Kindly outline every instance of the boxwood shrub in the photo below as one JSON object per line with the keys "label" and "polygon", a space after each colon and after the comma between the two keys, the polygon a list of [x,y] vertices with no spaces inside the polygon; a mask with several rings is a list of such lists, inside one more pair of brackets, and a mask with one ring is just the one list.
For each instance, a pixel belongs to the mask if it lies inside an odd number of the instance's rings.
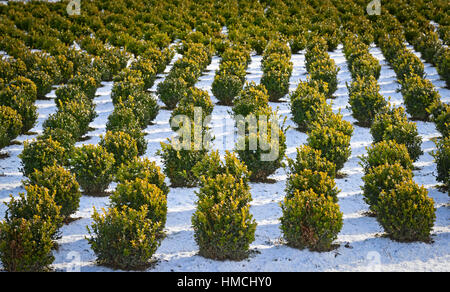
{"label": "boxwood shrub", "polygon": [[396,185],[396,187],[388,192],[382,192],[379,197],[378,203],[375,208],[377,216],[377,220],[386,232],[392,239],[403,242],[418,241],[422,241],[429,242],[435,219],[435,210],[433,198],[428,197],[428,191],[423,187],[419,186],[411,180]]}
{"label": "boxwood shrub", "polygon": [[409,155],[407,148],[404,144],[399,144],[393,140],[389,140],[387,141],[381,141],[374,144],[367,148],[367,155],[362,156],[360,157],[361,161],[360,163],[364,170],[364,173],[367,174],[371,169],[376,167],[387,163],[392,164],[399,163],[403,168],[413,170],[413,162]]}
{"label": "boxwood shrub", "polygon": [[106,190],[113,179],[114,166],[115,162],[114,155],[102,147],[101,146],[89,144],[84,146],[75,148],[75,149],[70,162],[71,169],[76,176],[78,182],[86,195],[93,196],[104,196]]}
{"label": "boxwood shrub", "polygon": [[290,174],[296,174],[300,173],[305,170],[310,170],[314,172],[322,172],[326,173],[329,177],[334,178],[336,173],[336,166],[331,162],[326,159],[322,154],[321,150],[315,149],[307,145],[302,145],[296,149],[296,159],[287,158],[287,169]]}
{"label": "boxwood shrub", "polygon": [[378,114],[375,118],[370,130],[375,143],[385,140],[393,140],[400,144],[404,144],[408,150],[409,155],[413,161],[417,161],[420,156],[424,153],[421,149],[422,138],[419,136],[416,123],[408,121],[406,114],[403,107],[395,107],[388,110],[387,112]]}
{"label": "boxwood shrub", "polygon": [[301,191],[313,190],[317,194],[322,194],[333,199],[334,203],[338,201],[337,196],[340,190],[336,186],[334,179],[324,172],[314,171],[309,169],[305,169],[297,173],[293,173],[288,177],[285,190],[287,198],[292,198],[296,191],[303,192]]}
{"label": "boxwood shrub", "polygon": [[254,241],[255,237],[256,223],[252,217],[249,204],[252,199],[249,189],[242,181],[238,180],[230,174],[221,174],[213,178],[206,178],[200,190],[196,193],[198,198],[196,210],[192,217],[192,224],[194,231],[194,238],[199,247],[199,254],[203,257],[220,260],[241,260],[248,257],[250,244]]}
{"label": "boxwood shrub", "polygon": [[339,209],[339,205],[332,200],[334,199],[321,194],[317,194],[312,190],[301,191],[296,190],[291,197],[286,197],[284,201],[281,205],[282,210],[281,225],[283,236],[289,246],[301,249],[308,248],[314,251],[329,251],[332,247],[333,242],[342,228],[343,224],[343,214]]}
{"label": "boxwood shrub", "polygon": [[0,106],[0,149],[1,149],[9,145],[10,141],[14,139],[20,134],[22,129],[22,125],[21,116],[13,109],[7,106]]}
{"label": "boxwood shrub", "polygon": [[112,208],[101,214],[94,209],[94,214],[92,215],[93,223],[87,230],[90,236],[87,240],[97,257],[97,263],[103,265],[117,269],[130,270],[139,270],[147,268],[151,265],[151,259],[160,244],[158,238],[160,227],[158,223],[153,222],[147,218],[148,211],[145,205],[141,209],[137,210],[125,207],[121,209]]}
{"label": "boxwood shrub", "polygon": [[369,209],[373,212],[375,211],[380,195],[383,191],[387,193],[396,188],[396,185],[404,181],[408,181],[413,178],[413,174],[411,169],[406,169],[402,167],[399,163],[394,163],[392,164],[386,163],[380,165],[376,167],[371,168],[367,174],[362,178],[364,183],[362,188],[363,192],[364,200],[369,206]]}

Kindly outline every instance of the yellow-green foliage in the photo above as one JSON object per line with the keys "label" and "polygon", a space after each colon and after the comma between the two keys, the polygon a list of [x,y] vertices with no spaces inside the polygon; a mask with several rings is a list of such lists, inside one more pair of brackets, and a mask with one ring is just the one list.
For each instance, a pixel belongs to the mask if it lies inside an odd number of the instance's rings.
{"label": "yellow-green foliage", "polygon": [[283,236],[289,246],[302,249],[305,248],[316,251],[329,251],[332,247],[332,242],[335,240],[343,225],[343,214],[339,209],[339,205],[333,202],[333,198],[320,194],[316,194],[313,190],[301,191],[296,190],[291,198],[286,197],[284,201],[281,205],[283,215],[280,219]]}

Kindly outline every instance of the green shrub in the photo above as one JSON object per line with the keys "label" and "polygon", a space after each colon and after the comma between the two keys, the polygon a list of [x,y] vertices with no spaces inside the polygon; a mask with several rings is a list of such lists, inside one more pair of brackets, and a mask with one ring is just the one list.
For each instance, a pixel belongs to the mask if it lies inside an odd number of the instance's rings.
{"label": "green shrub", "polygon": [[393,140],[400,144],[404,144],[408,150],[409,155],[413,161],[417,161],[419,157],[423,152],[421,149],[422,138],[418,134],[416,123],[408,121],[406,114],[402,107],[389,109],[386,113],[381,113],[376,116],[370,131],[373,137],[375,143],[385,140]]}
{"label": "green shrub", "polygon": [[253,82],[246,84],[243,89],[236,98],[232,110],[235,117],[239,115],[246,117],[251,113],[255,114],[259,110],[262,108],[267,108],[268,106],[269,97],[267,91],[263,85],[257,85]]}
{"label": "green shrub", "polygon": [[447,47],[438,58],[437,63],[437,70],[439,74],[446,83],[447,88],[450,88],[450,51]]}
{"label": "green shrub", "polygon": [[292,62],[290,62],[290,58],[281,54],[275,53],[270,55],[264,60],[263,64],[263,75],[261,79],[261,84],[264,85],[268,92],[271,101],[277,101],[289,92],[289,81],[293,68]]}
{"label": "green shrub", "polygon": [[127,162],[138,156],[138,150],[136,140],[132,138],[129,134],[120,131],[114,132],[108,131],[105,136],[101,136],[100,139],[99,145],[114,156],[116,170],[122,164]]}
{"label": "green shrub", "polygon": [[278,54],[283,55],[289,58],[290,60],[291,56],[291,51],[290,49],[284,41],[278,40],[274,39],[274,40],[269,41],[263,52],[263,61],[265,61],[270,55],[274,54]]}
{"label": "green shrub", "polygon": [[297,174],[302,172],[305,170],[310,170],[314,172],[323,172],[327,174],[330,178],[334,178],[336,173],[336,167],[333,163],[329,161],[323,156],[321,151],[313,148],[307,145],[302,145],[296,149],[297,153],[295,161],[294,159],[287,158],[288,166],[288,172],[291,174]]}
{"label": "green shrub", "polygon": [[73,116],[78,124],[79,132],[82,135],[89,131],[89,126],[90,122],[94,120],[97,115],[95,111],[95,105],[89,99],[85,98],[69,101],[62,103],[58,104],[58,109],[62,112],[67,113]]}
{"label": "green shrub", "polygon": [[420,59],[415,55],[411,52],[405,48],[399,52],[396,58],[392,64],[400,82],[404,80],[412,75],[416,75],[423,78],[424,76],[424,66]]}
{"label": "green shrub", "polygon": [[221,104],[226,105],[233,105],[234,98],[238,95],[242,88],[243,84],[242,80],[237,76],[222,72],[215,75],[214,80],[212,84],[212,92],[214,96],[218,99]]}
{"label": "green shrub", "polygon": [[450,187],[450,137],[446,137],[436,141],[437,150],[432,153],[434,157],[437,167],[437,180],[443,183],[447,186],[449,193]]}
{"label": "green shrub", "polygon": [[[276,115],[276,113],[269,112],[258,114],[259,117],[266,115],[267,126],[261,129],[260,124],[257,126],[249,126],[245,135],[239,137],[235,147],[239,158],[247,167],[250,172],[250,181],[264,181],[279,168],[282,166],[282,161],[284,157],[286,149],[286,142],[285,129],[277,124],[275,129],[272,129],[273,123],[277,123],[277,120],[273,120],[272,115]],[[258,141],[258,145],[253,145],[252,141]],[[273,133],[277,133],[277,137],[272,137]]]}
{"label": "green shrub", "polygon": [[137,60],[132,63],[131,68],[133,70],[137,70],[141,72],[143,80],[144,80],[144,88],[147,89],[151,88],[153,86],[155,79],[156,81],[156,76],[157,72],[156,71],[155,64],[151,61],[145,58],[138,58]]}
{"label": "green shrub", "polygon": [[322,81],[327,83],[328,87],[328,91],[325,95],[329,98],[332,98],[337,89],[338,82],[337,81],[337,75],[340,69],[336,65],[333,59],[327,58],[329,59],[319,59],[314,62],[310,65],[310,69],[308,71],[311,80],[317,80]]}
{"label": "green shrub", "polygon": [[22,125],[21,116],[13,109],[7,106],[0,106],[0,149],[1,149],[9,145],[9,143],[19,135],[22,129]]}
{"label": "green shrub", "polygon": [[119,210],[115,208],[110,209],[103,214],[99,214],[95,209],[92,217],[94,222],[88,230],[90,236],[87,240],[97,257],[97,262],[102,265],[108,266],[117,269],[131,270],[132,269],[144,269],[149,267],[151,258],[160,244],[158,237],[160,227],[158,223],[153,222],[147,218],[147,207],[143,206],[140,210],[136,210],[125,207]]}
{"label": "green shrub", "polygon": [[399,144],[392,140],[387,141],[381,141],[367,148],[367,155],[360,157],[361,161],[360,163],[364,170],[364,173],[367,174],[371,169],[387,163],[392,164],[399,163],[403,168],[411,170],[413,169],[413,162],[408,153],[406,146],[403,144]]}
{"label": "green shrub", "polygon": [[117,185],[116,189],[110,198],[111,200],[111,206],[114,208],[120,209],[124,206],[137,210],[140,210],[142,206],[147,206],[147,214],[146,218],[159,225],[161,233],[165,225],[167,213],[167,198],[163,191],[157,187],[157,186],[139,178],[134,180],[125,182]]}
{"label": "green shrub", "polygon": [[100,146],[90,144],[84,146],[75,148],[75,149],[70,162],[72,170],[75,174],[76,178],[86,195],[95,196],[99,196],[104,195],[107,188],[112,181],[115,161],[113,154],[108,152],[107,150]]}
{"label": "green shrub", "polygon": [[[173,119],[175,117],[183,115],[189,118],[189,119],[193,124],[199,122],[203,125],[206,117],[211,115],[213,110],[214,106],[211,100],[207,91],[193,87],[188,89],[187,94],[181,99],[172,113],[169,121],[172,129],[176,131],[181,127],[180,123],[177,124]],[[201,108],[201,121],[195,120],[195,108]]]}
{"label": "green shrub", "polygon": [[99,80],[96,79],[95,74],[99,74],[98,73],[95,69],[91,69],[91,71],[86,73],[78,72],[69,80],[68,84],[71,84],[79,87],[88,98],[92,99],[96,96],[95,95],[97,88],[100,84],[99,85]]}
{"label": "green shrub", "polygon": [[247,169],[246,165],[239,160],[235,153],[227,151],[223,162],[221,159],[218,151],[214,151],[209,154],[205,155],[205,157],[194,166],[192,170],[193,174],[197,177],[200,182],[202,177],[209,178],[213,178],[221,174],[229,174],[236,178],[236,180],[242,180],[246,184],[249,182],[250,173]]}
{"label": "green shrub", "polygon": [[293,121],[297,124],[300,131],[308,131],[313,122],[319,120],[321,116],[326,116],[332,113],[331,107],[326,101],[326,97],[322,94],[315,88],[311,86],[306,82],[300,82],[296,90],[290,96],[290,105],[292,116]]}
{"label": "green shrub", "polygon": [[137,94],[133,98],[129,97],[125,105],[132,108],[135,115],[139,121],[141,128],[144,128],[151,124],[157,116],[159,112],[159,107],[157,103],[156,98],[151,94],[147,92],[142,92]]}
{"label": "green shrub", "polygon": [[165,195],[168,195],[169,189],[165,183],[165,175],[161,171],[160,167],[156,165],[156,163],[151,161],[147,158],[142,158],[136,157],[121,165],[117,172],[115,178],[118,183],[123,183],[127,181],[131,181],[139,178],[148,182],[155,185],[162,190]]}
{"label": "green shrub", "polygon": [[313,171],[309,169],[305,169],[298,173],[294,173],[289,176],[287,180],[285,193],[287,198],[292,198],[297,190],[300,192],[310,190],[310,189],[317,194],[322,194],[333,199],[334,203],[338,201],[337,194],[338,196],[339,191],[333,178],[329,176],[326,172]]}
{"label": "green shrub", "polygon": [[71,84],[67,84],[59,87],[55,90],[55,96],[56,94],[55,103],[57,106],[66,102],[73,100],[78,100],[85,99],[86,95],[82,89],[77,85]]}
{"label": "green shrub", "polygon": [[19,116],[20,115],[22,124],[21,133],[25,133],[34,127],[38,117],[37,108],[34,104],[37,95],[36,91],[36,87],[33,82],[28,79],[21,77],[17,77],[11,81],[8,85],[0,91],[0,106],[8,106],[15,110]]}
{"label": "green shrub", "polygon": [[387,193],[396,188],[396,185],[404,181],[408,181],[412,179],[413,175],[412,171],[409,169],[405,169],[398,163],[390,164],[386,163],[370,169],[368,173],[362,178],[364,182],[364,186],[362,188],[363,192],[364,200],[369,206],[369,208],[372,212],[375,210],[380,195],[383,191]]}
{"label": "green shrub", "polygon": [[354,80],[358,77],[368,77],[373,76],[376,80],[380,77],[381,66],[378,60],[370,54],[366,53],[356,58],[352,61],[349,69]]}
{"label": "green shrub", "polygon": [[51,137],[53,140],[59,142],[61,146],[65,149],[66,149],[67,153],[71,153],[72,148],[75,146],[76,141],[73,137],[71,133],[70,133],[66,130],[59,128],[54,129],[52,128],[45,128],[43,134],[37,137],[37,139],[47,139]]}
{"label": "green shrub", "polygon": [[199,150],[196,150],[193,141],[190,145],[190,149],[176,149],[169,140],[168,143],[161,142],[161,148],[156,154],[161,157],[164,166],[163,171],[164,173],[170,180],[172,187],[192,187],[199,183],[191,169],[200,161],[204,158],[207,152],[203,147]]}
{"label": "green shrub", "polygon": [[0,260],[4,269],[10,272],[38,272],[51,270],[50,265],[54,262],[54,257],[51,250],[54,246],[51,236],[55,231],[54,223],[44,219],[36,215],[29,220],[22,218],[17,218],[0,222]]}
{"label": "green shrub", "polygon": [[283,215],[280,219],[283,236],[289,246],[302,249],[305,248],[316,251],[329,251],[332,247],[332,242],[335,240],[343,225],[343,214],[339,209],[339,205],[333,201],[332,197],[327,197],[322,194],[316,194],[313,190],[301,191],[296,190],[290,199],[287,196],[281,206]]}
{"label": "green shrub", "polygon": [[336,172],[343,168],[345,162],[347,161],[351,154],[350,143],[351,136],[345,134],[334,128],[317,124],[312,131],[308,133],[308,145],[313,148],[321,151],[322,155],[329,161],[334,163],[336,166]]}
{"label": "green shrub", "polygon": [[75,176],[61,166],[53,165],[55,166],[50,166],[44,167],[42,171],[37,170],[31,175],[30,179],[25,183],[28,185],[34,184],[38,186],[47,188],[49,192],[54,194],[54,199],[57,205],[61,207],[60,213],[63,218],[68,218],[78,210],[81,194],[78,183],[76,180]]}
{"label": "green shrub", "polygon": [[435,209],[433,199],[428,197],[427,191],[424,187],[420,187],[410,179],[399,184],[389,192],[382,192],[379,197],[378,203],[375,208],[377,216],[377,220],[389,236],[393,239],[399,241],[429,241],[431,232],[433,228],[435,217]]}
{"label": "green shrub", "polygon": [[432,105],[436,102],[440,100],[440,95],[434,88],[433,84],[428,80],[420,77],[416,75],[412,75],[406,78],[402,83],[401,92],[402,93],[407,112],[410,114],[413,119],[428,121],[429,119],[429,111]]}
{"label": "green shrub", "polygon": [[120,98],[125,98],[129,96],[133,96],[141,92],[144,92],[144,88],[145,84],[140,71],[128,69],[124,69],[126,70],[121,71],[119,75],[114,77],[114,85],[111,93],[111,97],[114,105],[116,105],[120,100]]}
{"label": "green shrub", "polygon": [[443,137],[447,137],[450,136],[450,105],[447,104],[440,101],[438,101],[433,104],[429,109],[429,111],[431,115],[431,121],[435,123],[437,130],[441,133]]}
{"label": "green shrub", "polygon": [[167,109],[174,109],[179,101],[183,98],[188,88],[188,84],[181,78],[166,78],[163,82],[159,83],[157,87],[157,93],[161,101],[166,105]]}
{"label": "green shrub", "polygon": [[249,203],[252,199],[247,185],[241,181],[237,180],[230,174],[221,175],[211,178],[205,178],[199,191],[196,193],[198,197],[197,206],[196,210],[192,217],[192,225],[194,229],[194,238],[199,247],[199,254],[207,258],[222,260],[241,260],[247,257],[249,253],[249,245],[254,241],[255,237],[256,223],[251,216]]}
{"label": "green shrub", "polygon": [[108,121],[106,126],[106,130],[114,132],[120,131],[129,134],[132,138],[136,140],[137,145],[138,149],[138,155],[144,155],[147,148],[147,143],[145,139],[144,134],[141,130],[141,123],[135,115],[132,108],[128,107],[123,104],[116,105],[112,114],[108,117]]}
{"label": "green shrub", "polygon": [[66,166],[68,161],[68,155],[67,150],[63,148],[61,144],[50,137],[46,139],[37,139],[30,142],[26,141],[24,143],[24,148],[22,152],[19,156],[22,162],[22,171],[25,176],[29,177],[36,170],[42,171],[45,166],[51,166],[56,164]]}
{"label": "green shrub", "polygon": [[359,125],[365,127],[370,127],[377,114],[384,111],[385,107],[387,106],[387,102],[379,92],[380,88],[375,77],[371,76],[359,77],[358,75],[348,88],[349,92],[349,102],[352,112],[352,116],[357,120]]}
{"label": "green shrub", "polygon": [[43,126],[44,131],[49,131],[49,129],[60,129],[64,130],[68,132],[77,140],[81,138],[84,133],[84,129],[81,129],[79,124],[77,120],[71,113],[64,111],[57,111],[56,113],[52,114],[44,121]]}
{"label": "green shrub", "polygon": [[60,213],[61,207],[57,205],[54,199],[55,197],[55,193],[50,191],[45,187],[34,185],[28,185],[30,186],[25,186],[26,194],[22,193],[19,194],[19,199],[14,199],[11,194],[11,199],[7,204],[6,217],[8,221],[21,218],[32,221],[35,216],[39,216],[43,220],[51,222],[54,226],[53,233],[49,234],[52,240],[57,240],[60,236],[59,230],[63,225],[63,218]]}

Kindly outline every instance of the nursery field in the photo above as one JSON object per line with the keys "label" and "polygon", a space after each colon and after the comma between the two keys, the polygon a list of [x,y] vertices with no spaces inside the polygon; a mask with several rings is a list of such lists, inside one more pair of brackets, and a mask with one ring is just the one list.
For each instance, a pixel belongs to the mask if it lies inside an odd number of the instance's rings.
{"label": "nursery field", "polygon": [[[81,0],[79,13],[65,2],[3,2],[0,12],[0,271],[113,271],[117,270],[174,271],[450,271],[450,102],[449,1],[413,1],[393,0],[372,8],[367,1],[310,0],[224,1],[85,1]],[[250,148],[254,137],[256,148]]]}

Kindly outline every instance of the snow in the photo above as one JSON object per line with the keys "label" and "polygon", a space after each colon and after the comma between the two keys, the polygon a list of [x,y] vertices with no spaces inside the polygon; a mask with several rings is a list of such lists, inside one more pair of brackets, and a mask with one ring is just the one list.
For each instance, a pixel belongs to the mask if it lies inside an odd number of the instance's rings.
{"label": "snow", "polygon": [[[425,152],[416,164],[419,169],[414,171],[416,183],[424,185],[435,202],[437,210],[432,244],[420,243],[398,243],[382,236],[383,230],[374,218],[365,216],[368,207],[363,200],[360,188],[362,184],[362,169],[359,165],[359,156],[364,154],[371,141],[369,129],[356,126],[351,141],[352,155],[342,170],[348,176],[335,180],[341,191],[338,197],[341,210],[344,214],[344,226],[337,239],[338,248],[330,252],[321,253],[294,249],[281,244],[281,234],[279,220],[281,213],[279,204],[283,199],[287,173],[281,168],[272,177],[276,182],[272,184],[262,183],[251,183],[252,202],[251,212],[258,223],[255,240],[251,245],[252,253],[248,259],[240,262],[210,260],[198,256],[191,221],[195,206],[197,188],[171,188],[168,198],[168,212],[165,238],[154,256],[158,263],[148,271],[439,271],[450,271],[450,216],[448,195],[437,190],[435,177],[436,167],[430,152],[435,149],[432,138],[439,135],[432,123],[417,122],[418,130],[423,139],[422,148]],[[95,256],[85,238],[87,234],[86,226],[92,224],[93,205],[98,209],[108,207],[109,199],[82,196],[79,210],[73,216],[82,218],[63,227],[59,250],[54,252],[56,259],[53,267],[58,270],[111,271],[95,264]],[[22,152],[23,146],[15,145],[4,148],[11,156],[0,161],[0,202],[7,202],[10,193],[15,196],[24,191],[21,185],[20,159],[16,156]],[[100,134],[104,134],[108,115],[114,110],[110,95],[112,82],[104,82],[98,90],[95,101],[99,115],[91,124],[94,130],[88,134],[89,140],[77,144],[98,143]],[[339,84],[333,104],[333,111],[341,111],[347,121],[355,122],[348,107],[348,93],[345,83],[352,81],[341,47],[329,54],[341,69],[338,75]],[[160,159],[155,155],[162,141],[174,135],[168,123],[170,111],[162,109],[153,124],[145,129],[148,148],[145,156],[161,165]],[[379,82],[381,88],[380,92],[394,104],[402,106],[402,95],[395,91],[399,88],[395,74],[383,58],[379,48],[371,47],[370,52],[381,62],[382,70]],[[287,155],[295,158],[295,149],[306,142],[307,135],[296,131],[291,116],[287,99],[279,103],[271,103],[281,116],[288,118],[286,123],[292,127],[287,131]],[[232,138],[233,131],[223,133],[225,123],[229,120],[230,107],[215,105],[211,124],[214,135]],[[294,70],[290,82],[290,91],[295,90],[299,80],[306,80],[306,71],[304,65],[304,51],[293,55]],[[37,104],[39,112],[38,123],[32,131],[42,133],[42,122],[57,109],[53,100],[38,100]],[[424,63],[427,76],[440,92],[444,102],[450,102],[450,93],[432,65]],[[211,84],[221,59],[215,56],[196,86],[206,90],[211,94]],[[253,55],[248,70],[247,80],[259,83],[261,76],[261,56]],[[178,53],[150,91],[156,91],[157,82],[161,82],[179,55]],[[17,140],[22,142],[35,136],[20,136]],[[2,203],[0,207],[0,217],[4,216],[6,208]],[[221,148],[219,144],[214,144],[214,148]],[[54,90],[48,96],[54,96]],[[115,189],[113,183],[109,189]]]}

